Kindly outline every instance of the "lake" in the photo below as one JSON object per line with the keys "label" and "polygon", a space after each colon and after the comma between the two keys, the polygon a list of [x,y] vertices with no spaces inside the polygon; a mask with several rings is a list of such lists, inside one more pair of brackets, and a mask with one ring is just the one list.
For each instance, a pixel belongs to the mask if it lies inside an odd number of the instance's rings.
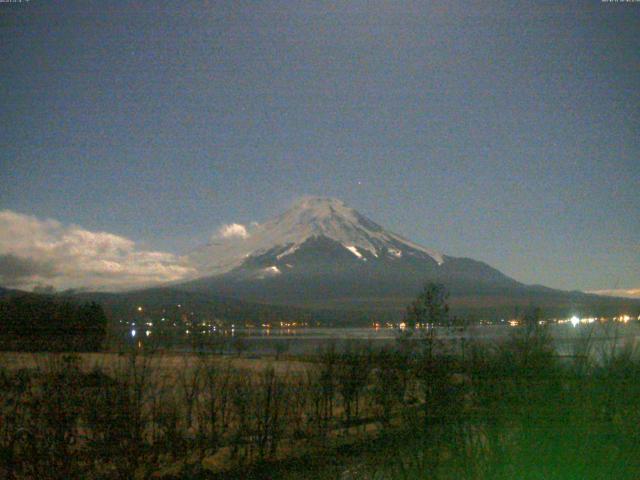
{"label": "lake", "polygon": [[[370,344],[375,348],[393,344],[398,336],[398,330],[390,328],[298,328],[294,329],[280,328],[236,331],[245,337],[250,345],[250,352],[258,354],[270,354],[274,352],[278,344],[286,343],[287,353],[294,354],[313,353],[332,344],[338,349],[342,349],[349,344]],[[584,324],[574,326],[570,324],[551,324],[548,328],[559,356],[570,356],[576,354],[578,349],[588,341],[592,344],[592,354],[600,355],[613,349],[636,348],[640,341],[640,323],[635,321],[624,324],[616,322]],[[464,330],[436,326],[436,337],[454,345],[475,340],[487,344],[497,344],[506,340],[517,331],[518,327],[513,327],[506,325],[484,325],[470,327]]]}

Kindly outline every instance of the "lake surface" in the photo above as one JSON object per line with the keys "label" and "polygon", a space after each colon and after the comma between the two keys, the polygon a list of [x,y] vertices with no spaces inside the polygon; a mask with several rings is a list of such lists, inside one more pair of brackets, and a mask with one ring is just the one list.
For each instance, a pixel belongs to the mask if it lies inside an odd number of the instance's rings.
{"label": "lake surface", "polygon": [[[313,353],[332,344],[339,350],[350,344],[370,344],[374,349],[393,344],[398,338],[399,330],[388,328],[301,328],[295,329],[273,328],[269,330],[248,330],[240,332],[248,341],[250,352],[258,354],[272,354],[279,345],[286,344],[285,348],[288,353],[297,354]],[[591,345],[591,354],[600,356],[605,353],[626,348],[637,348],[640,343],[640,323],[635,321],[624,324],[615,322],[586,324],[581,324],[574,327],[570,324],[551,325],[547,326],[559,356],[573,356],[587,343]],[[475,340],[487,344],[497,344],[510,338],[519,328],[506,325],[485,325],[470,327],[464,330],[442,327],[435,328],[437,338],[449,344],[454,345]]]}

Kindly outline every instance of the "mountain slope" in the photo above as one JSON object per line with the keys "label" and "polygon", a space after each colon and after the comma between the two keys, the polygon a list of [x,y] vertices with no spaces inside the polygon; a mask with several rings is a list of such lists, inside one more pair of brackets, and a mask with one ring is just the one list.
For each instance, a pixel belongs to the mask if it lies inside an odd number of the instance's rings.
{"label": "mountain slope", "polygon": [[533,303],[555,308],[573,309],[576,305],[595,304],[602,298],[577,292],[563,292],[538,286],[524,285],[486,264],[469,258],[457,258],[423,247],[389,231],[335,199],[309,197],[297,202],[291,209],[275,218],[252,228],[241,238],[219,239],[191,253],[189,259],[202,273],[202,278],[179,285],[180,289],[209,293],[260,302],[326,309],[401,311],[426,281],[443,282],[452,294],[452,305],[468,309],[484,309],[498,306],[503,315],[517,307]]}

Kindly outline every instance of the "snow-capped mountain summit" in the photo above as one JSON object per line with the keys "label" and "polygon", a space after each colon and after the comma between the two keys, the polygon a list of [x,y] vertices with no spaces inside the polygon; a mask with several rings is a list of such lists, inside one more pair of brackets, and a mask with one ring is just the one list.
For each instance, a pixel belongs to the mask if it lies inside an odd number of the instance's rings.
{"label": "snow-capped mountain summit", "polygon": [[337,303],[351,309],[355,302],[366,303],[391,300],[397,304],[414,295],[425,281],[444,282],[453,294],[469,292],[491,294],[498,289],[518,288],[524,286],[490,266],[472,259],[451,257],[419,245],[385,229],[339,200],[330,198],[306,197],[298,201],[286,212],[268,221],[247,227],[235,226],[235,235],[220,235],[188,256],[189,260],[201,273],[201,278],[182,284],[181,288],[224,295],[254,301],[334,308]]}
{"label": "snow-capped mountain summit", "polygon": [[335,241],[356,258],[362,261],[383,256],[391,258],[400,258],[404,255],[410,255],[430,258],[440,266],[445,258],[441,253],[422,247],[394,233],[386,231],[380,226],[337,199],[320,197],[304,197],[282,214],[264,223],[253,226],[245,236],[229,238],[219,238],[189,255],[190,259],[204,273],[211,275],[225,273],[239,266],[249,258],[259,256],[275,249],[279,250],[275,258],[280,261],[293,254],[310,239],[325,238]]}

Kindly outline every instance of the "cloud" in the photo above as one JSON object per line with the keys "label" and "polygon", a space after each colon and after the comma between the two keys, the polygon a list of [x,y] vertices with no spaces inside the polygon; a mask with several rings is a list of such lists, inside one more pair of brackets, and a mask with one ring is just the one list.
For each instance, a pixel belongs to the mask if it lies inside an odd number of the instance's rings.
{"label": "cloud", "polygon": [[227,224],[220,227],[217,233],[217,238],[240,238],[245,239],[249,237],[249,233],[247,228],[243,224],[233,223],[231,224]]}
{"label": "cloud", "polygon": [[636,298],[640,298],[640,288],[633,288],[629,289],[608,289],[588,291],[587,293],[590,293],[599,295],[619,297]]}
{"label": "cloud", "polygon": [[170,253],[137,249],[135,242],[127,238],[106,232],[92,232],[75,225],[65,225],[55,220],[48,219],[44,220],[7,210],[0,211],[0,281],[4,286],[20,288],[32,288],[43,284],[50,285],[60,290],[70,288],[94,290],[121,290],[180,280],[193,276],[196,271],[182,258]]}

